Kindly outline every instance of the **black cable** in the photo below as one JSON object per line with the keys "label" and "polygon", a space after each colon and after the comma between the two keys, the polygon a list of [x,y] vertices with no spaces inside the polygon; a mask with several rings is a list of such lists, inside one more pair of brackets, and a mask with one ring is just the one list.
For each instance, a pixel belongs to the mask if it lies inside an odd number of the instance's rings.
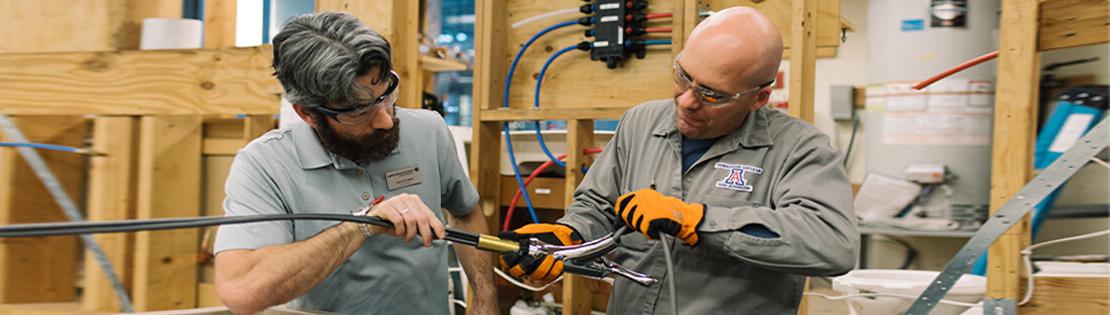
{"label": "black cable", "polygon": [[[274,221],[309,220],[340,221],[368,224],[384,227],[393,227],[392,222],[373,216],[360,216],[341,214],[279,214],[271,215],[234,216],[220,217],[197,217],[117,221],[95,222],[71,222],[49,223],[23,224],[0,226],[0,238],[9,237],[35,237],[82,234],[108,233],[200,227],[233,224],[239,224]],[[470,232],[447,228],[445,239],[466,245],[477,246],[479,235]]]}
{"label": "black cable", "polygon": [[843,167],[847,168],[849,161],[850,155],[852,151],[854,145],[854,141],[856,137],[857,131],[859,124],[859,119],[857,115],[853,115],[853,126],[848,147],[846,151],[845,156],[843,162]]}

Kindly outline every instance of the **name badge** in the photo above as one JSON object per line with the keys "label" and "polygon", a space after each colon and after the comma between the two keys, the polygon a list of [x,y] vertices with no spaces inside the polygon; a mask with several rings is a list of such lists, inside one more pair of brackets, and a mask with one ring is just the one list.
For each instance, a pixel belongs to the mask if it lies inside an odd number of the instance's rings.
{"label": "name badge", "polygon": [[418,164],[388,172],[385,174],[387,183],[387,187],[389,190],[393,190],[419,184],[422,183],[422,178]]}

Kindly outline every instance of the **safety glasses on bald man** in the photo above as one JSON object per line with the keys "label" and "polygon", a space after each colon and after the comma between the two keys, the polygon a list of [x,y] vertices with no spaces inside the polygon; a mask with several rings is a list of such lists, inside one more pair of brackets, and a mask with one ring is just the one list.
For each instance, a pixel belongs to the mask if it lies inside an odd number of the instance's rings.
{"label": "safety glasses on bald man", "polygon": [[768,81],[753,88],[732,94],[718,91],[699,85],[692,84],[694,81],[678,62],[679,58],[676,56],[673,66],[674,74],[674,81],[679,90],[684,92],[692,88],[694,89],[694,94],[701,103],[711,107],[720,107],[738,99],[743,96],[760,90],[769,86],[774,83],[774,79]]}

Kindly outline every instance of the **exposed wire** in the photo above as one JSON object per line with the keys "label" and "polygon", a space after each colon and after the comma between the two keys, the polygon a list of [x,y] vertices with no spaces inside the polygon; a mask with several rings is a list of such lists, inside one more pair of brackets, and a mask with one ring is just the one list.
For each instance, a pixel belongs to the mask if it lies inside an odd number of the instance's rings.
{"label": "exposed wire", "polygon": [[646,18],[650,20],[651,19],[668,18],[673,16],[673,13],[667,12],[665,13],[654,13],[648,14],[647,13]]}
{"label": "exposed wire", "polygon": [[26,147],[30,148],[50,150],[82,154],[93,154],[90,150],[83,148],[72,147],[59,145],[39,143],[19,142],[0,142],[0,147]]}
{"label": "exposed wire", "polygon": [[577,6],[573,8],[570,8],[553,11],[529,17],[513,23],[511,26],[512,29],[516,29],[524,26],[531,23],[552,17],[573,14],[580,14],[580,10]]}
{"label": "exposed wire", "polygon": [[644,28],[644,31],[648,33],[659,33],[672,32],[672,28],[670,27],[648,27]]}
{"label": "exposed wire", "polygon": [[670,250],[669,241],[665,234],[660,234],[660,242],[664,254],[666,269],[666,278],[667,278],[671,308],[671,313],[674,315],[678,315],[675,285],[675,275],[672,256]]}
{"label": "exposed wire", "polygon": [[999,51],[995,51],[964,62],[918,83],[911,87],[916,90],[921,90],[935,82],[966,69],[997,57]]}
{"label": "exposed wire", "polygon": [[532,286],[521,282],[514,279],[509,275],[504,273],[500,268],[493,268],[495,273],[505,280],[514,285],[520,288],[530,291],[535,292],[539,292],[545,290],[554,284],[560,281],[564,277],[561,275],[554,280],[549,283],[539,287]]}
{"label": "exposed wire", "polygon": [[1031,301],[1034,289],[1034,278],[1031,259],[1032,251],[1038,248],[1056,244],[1087,239],[1093,238],[1101,236],[1110,235],[1110,230],[1101,231],[1090,233],[1033,244],[1020,252],[1021,253],[1027,274],[1026,281],[1026,291],[1022,299],[1017,305],[1024,305]]}
{"label": "exposed wire", "polygon": [[[805,292],[804,295],[817,296],[829,300],[845,300],[860,297],[894,297],[915,300],[917,296],[903,294],[887,293],[866,293],[850,294],[838,296],[834,296],[813,292]],[[942,299],[938,303],[964,307],[974,307],[978,304]]]}
{"label": "exposed wire", "polygon": [[1092,156],[1091,161],[1096,163],[1108,169],[1110,169],[1110,164],[1109,164],[1105,161],[1102,160],[1098,158],[1093,157]]}

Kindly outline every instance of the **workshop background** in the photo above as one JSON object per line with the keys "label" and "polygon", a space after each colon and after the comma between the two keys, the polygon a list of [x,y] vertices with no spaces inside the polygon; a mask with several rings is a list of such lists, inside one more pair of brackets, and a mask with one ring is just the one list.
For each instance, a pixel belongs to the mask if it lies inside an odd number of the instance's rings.
{"label": "workshop background", "polygon": [[[904,311],[985,224],[992,214],[1099,123],[1104,124],[1110,71],[1110,3],[1105,0],[637,0],[626,45],[587,52],[565,48],[584,41],[616,40],[599,26],[572,25],[537,35],[560,22],[604,14],[581,8],[625,1],[517,0],[0,0],[0,224],[222,216],[223,183],[237,149],[270,129],[299,123],[272,74],[270,39],[290,17],[321,10],[351,13],[391,40],[395,69],[401,78],[399,106],[437,111],[450,126],[492,231],[558,218],[591,160],[591,149],[606,144],[624,110],[644,101],[671,97],[672,60],[699,19],[730,6],[752,6],[766,13],[782,31],[787,48],[770,105],[814,124],[842,153],[856,193],[855,206],[863,242],[857,270],[838,278],[811,278],[799,314],[881,314]],[[212,245],[215,227],[145,232],[27,238],[0,238],[0,314],[98,314],[124,311],[121,292],[134,311],[173,314],[217,314],[224,311],[213,286]],[[1105,149],[1068,179],[1065,184],[993,244],[990,255],[952,288],[947,298],[971,304],[984,300],[1016,302],[1020,314],[1110,314],[1110,242],[1102,231],[1110,229],[1110,167]],[[537,293],[498,278],[500,310],[512,314],[583,314],[605,312],[610,282],[569,276]],[[465,277],[452,267],[454,285],[443,302],[458,301],[455,312],[465,312]],[[917,91],[911,86],[975,58],[981,61]],[[981,308],[945,303],[933,314],[981,314]],[[1025,254],[1030,245],[1089,233],[1089,238],[1048,245]],[[532,175],[526,198],[517,200],[518,179]],[[32,144],[44,165],[16,149]],[[567,166],[543,165],[561,153]],[[529,50],[518,56],[519,49],[536,35]],[[510,132],[511,150],[501,133]]]}

